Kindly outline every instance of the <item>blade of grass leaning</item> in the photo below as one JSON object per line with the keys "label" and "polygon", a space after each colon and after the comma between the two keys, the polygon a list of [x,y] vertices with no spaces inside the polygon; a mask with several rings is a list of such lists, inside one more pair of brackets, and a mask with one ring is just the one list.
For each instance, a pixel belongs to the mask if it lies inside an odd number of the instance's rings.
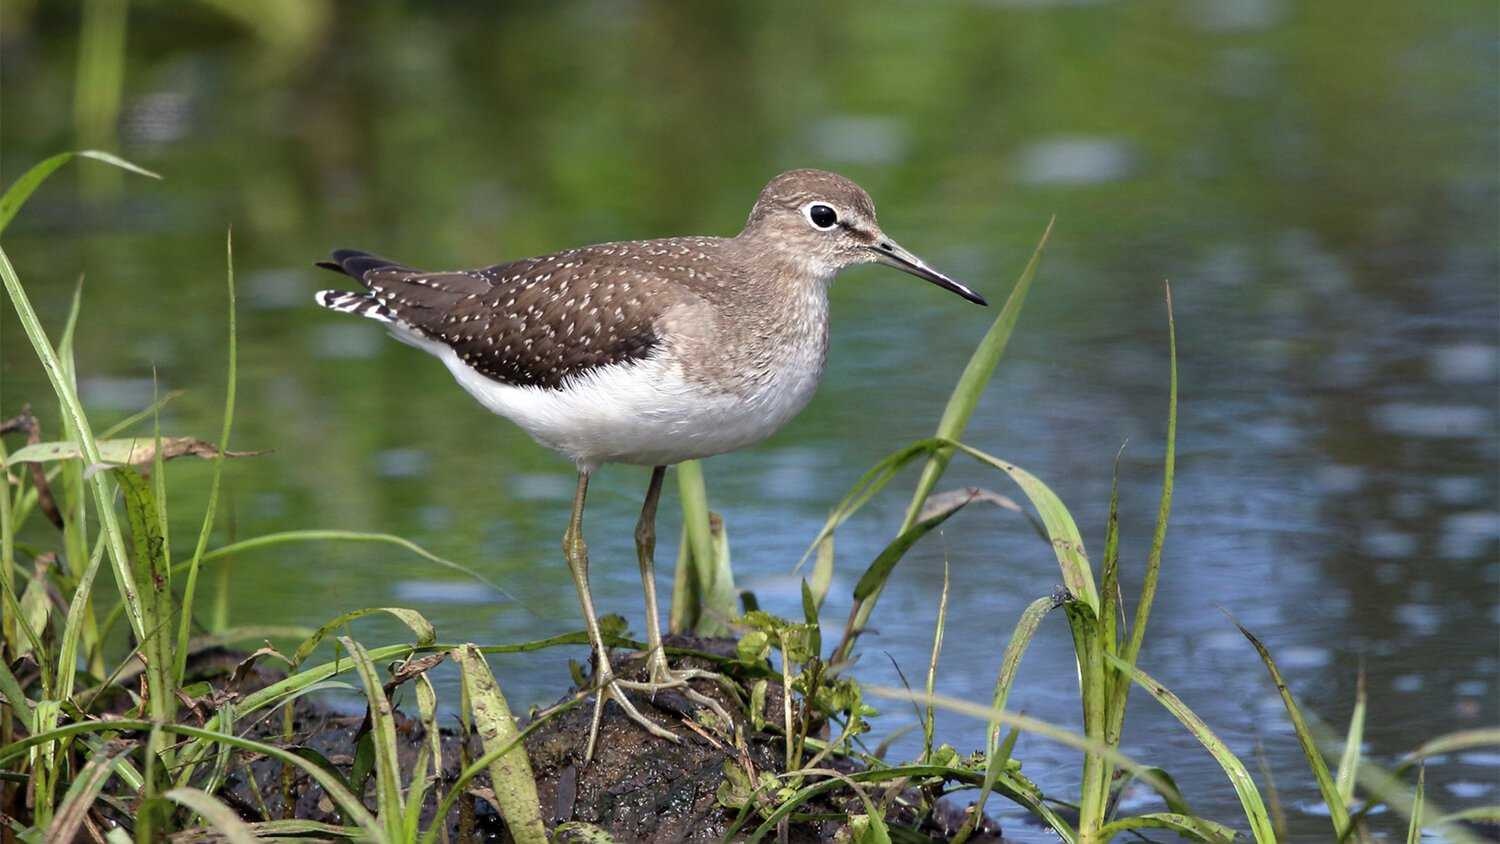
{"label": "blade of grass leaning", "polygon": [[701,465],[698,461],[685,461],[676,467],[683,518],[689,552],[691,581],[688,595],[696,597],[696,613],[691,606],[687,613],[695,618],[694,632],[704,635],[720,635],[728,632],[727,620],[737,615],[732,573],[717,552],[706,488]]}
{"label": "blade of grass leaning", "polygon": [[[1051,595],[1034,600],[1026,609],[1017,623],[1004,652],[995,684],[991,707],[997,711],[1005,710],[1020,662],[1036,633],[1043,618],[1058,605]],[[1000,747],[1000,724],[994,723],[987,731],[987,753],[994,754]]]}
{"label": "blade of grass leaning", "polygon": [[1278,842],[1287,839],[1289,826],[1287,817],[1275,779],[1261,741],[1257,738],[1255,746],[1256,761],[1264,784],[1263,791]]}
{"label": "blade of grass leaning", "polygon": [[1335,779],[1339,799],[1346,808],[1352,805],[1358,765],[1361,757],[1367,698],[1366,675],[1362,664],[1357,677],[1355,704],[1346,733],[1344,750],[1339,763]]}
{"label": "blade of grass leaning", "polygon": [[[13,606],[19,606],[14,580],[16,564],[14,551],[16,526],[10,491],[10,483],[0,483],[0,642],[15,642],[18,615],[13,612]],[[5,453],[4,445],[0,442],[0,457]]]}
{"label": "blade of grass leaning", "polygon": [[130,749],[130,745],[120,744],[92,755],[74,778],[52,818],[43,840],[49,844],[68,844],[76,839],[89,810],[119,763],[124,752]]}
{"label": "blade of grass leaning", "polygon": [[1124,818],[1110,822],[1101,829],[1101,841],[1112,841],[1117,836],[1127,831],[1141,829],[1163,829],[1175,832],[1185,838],[1217,844],[1228,844],[1235,839],[1234,828],[1198,817],[1167,812],[1169,813],[1154,813]]}
{"label": "blade of grass leaning", "polygon": [[11,185],[0,198],[0,233],[4,230],[34,191],[53,173],[74,158],[82,158],[96,160],[149,178],[160,179],[160,175],[106,152],[87,149],[56,154],[34,165]]}
{"label": "blade of grass leaning", "polygon": [[1430,757],[1474,748],[1500,745],[1500,727],[1492,727],[1457,731],[1428,740],[1413,751],[1395,768],[1395,774],[1399,777],[1420,761]]}
{"label": "blade of grass leaning", "polygon": [[1338,786],[1328,769],[1327,764],[1302,712],[1268,649],[1254,634],[1230,616],[1231,620],[1256,650],[1275,685],[1294,728],[1297,739],[1317,783],[1322,797],[1328,809],[1337,836],[1342,837],[1349,828],[1350,822],[1347,803],[1342,797]]}
{"label": "blade of grass leaning", "polygon": [[1020,487],[1041,518],[1059,563],[1064,584],[1073,598],[1087,607],[1096,618],[1100,613],[1100,601],[1081,535],[1071,514],[1054,492],[1036,477],[1018,466],[957,441],[948,441],[953,448],[1003,472]]}
{"label": "blade of grass leaning", "polygon": [[32,723],[34,704],[26,695],[20,683],[4,660],[0,660],[0,695],[4,696],[7,703],[16,719],[29,728]]}
{"label": "blade of grass leaning", "polygon": [[855,641],[864,629],[861,619],[869,617],[864,609],[879,593],[894,568],[915,543],[936,528],[961,509],[972,499],[960,499],[908,528],[890,542],[870,564],[860,578],[853,591],[853,603],[841,640],[830,659],[833,664],[847,662],[851,655]]}
{"label": "blade of grass leaning", "polygon": [[110,471],[123,493],[135,551],[133,571],[147,633],[141,640],[141,653],[145,661],[150,711],[153,719],[163,723],[175,717],[177,704],[172,642],[170,630],[173,617],[173,601],[156,503],[150,485],[131,467],[122,467]]}
{"label": "blade of grass leaning", "polygon": [[841,525],[856,513],[903,469],[916,458],[933,453],[942,443],[934,438],[928,438],[911,443],[884,457],[861,475],[835,507],[794,568],[793,573],[799,572],[802,566]]}
{"label": "blade of grass leaning", "polygon": [[1413,797],[1407,836],[1407,844],[1420,844],[1422,833],[1423,819],[1422,821],[1425,786],[1425,764],[1418,768],[1418,777]]}
{"label": "blade of grass leaning", "polygon": [[507,704],[484,658],[474,646],[466,645],[454,650],[454,658],[460,665],[464,685],[468,695],[476,728],[487,752],[510,746],[511,751],[493,760],[489,766],[492,785],[503,817],[512,836],[520,844],[545,844],[547,838],[534,778],[524,745],[520,744],[517,729]]}
{"label": "blade of grass leaning", "polygon": [[[949,399],[937,428],[935,439],[953,441],[960,439],[1010,339],[1055,223],[1055,215],[1048,223],[1028,262],[1017,280],[1000,312],[970,357]],[[935,488],[951,459],[952,450],[939,448],[930,452],[897,535],[904,534],[917,524],[927,498]],[[859,609],[850,630],[864,629],[879,598],[880,588]],[[848,655],[842,646],[837,654],[847,659]],[[813,547],[824,537],[821,532]]]}
{"label": "blade of grass leaning", "polygon": [[165,732],[215,742],[221,742],[239,749],[266,755],[299,768],[317,782],[339,808],[344,817],[358,825],[370,840],[380,842],[387,840],[383,830],[361,802],[335,779],[315,764],[279,747],[234,735],[178,723],[154,724],[150,721],[134,719],[119,719],[104,721],[89,721],[74,723],[45,732],[31,735],[0,748],[0,764],[28,752],[31,748],[51,744],[68,737],[94,732],[147,731],[157,728]]}
{"label": "blade of grass leaning", "polygon": [[[89,146],[115,146],[125,74],[127,32],[129,20],[127,0],[84,0],[82,4],[74,78],[73,105],[73,122],[76,136],[82,144]],[[84,195],[91,198],[112,195],[119,190],[119,174],[112,170],[91,170],[81,172],[80,183]]]}
{"label": "blade of grass leaning", "polygon": [[834,538],[830,535],[816,545],[816,555],[809,584],[815,605],[820,608],[827,595],[832,582],[835,561],[834,550]]}
{"label": "blade of grass leaning", "polygon": [[[1004,651],[993,694],[991,707],[993,711],[1004,711],[1022,656],[1032,640],[1042,620],[1057,605],[1052,596],[1034,600],[1022,614]],[[991,720],[986,729],[986,766],[984,784],[975,802],[973,811],[965,821],[961,838],[966,841],[983,813],[989,794],[1008,761],[1009,753],[1001,739],[1001,723]]]}
{"label": "blade of grass leaning", "polygon": [[[419,844],[433,844],[443,826],[441,822],[453,808],[458,797],[466,792],[467,785],[476,775],[488,771],[490,765],[508,755],[532,733],[552,719],[585,702],[585,697],[580,695],[565,703],[554,706],[535,718],[511,740],[486,751],[483,755],[469,763],[452,783],[446,794],[438,804],[434,816],[434,821],[422,835]],[[461,718],[467,717],[461,713]]]}
{"label": "blade of grass leaning", "polygon": [[400,840],[404,825],[402,820],[403,808],[400,767],[393,710],[384,692],[379,673],[365,648],[350,637],[342,636],[337,639],[349,654],[360,677],[366,696],[375,756],[375,771],[377,794],[378,818],[392,840]]}
{"label": "blade of grass leaning", "polygon": [[[780,821],[795,812],[797,807],[814,797],[853,783],[873,783],[927,778],[948,780],[973,785],[978,782],[977,773],[963,768],[939,765],[905,765],[871,769],[843,775],[827,769],[817,769],[814,773],[828,777],[828,779],[802,787],[792,795],[780,801],[774,811],[766,817],[748,840],[757,840],[770,833]],[[1020,790],[1011,795],[1019,805],[1034,811],[1051,825],[1065,844],[1073,844],[1075,837],[1068,823],[1038,800],[1030,800]],[[740,841],[739,831],[752,816],[743,808],[741,813],[727,831],[724,840]],[[780,775],[784,778],[804,775],[808,772],[793,772]]]}
{"label": "blade of grass leaning", "polygon": [[[1055,215],[1048,223],[1032,254],[997,317],[974,351],[960,376],[941,417],[935,435],[938,439],[957,440],[961,438],[985,388],[988,384],[1013,332],[1056,220]],[[902,532],[915,524],[928,496],[932,492],[951,459],[952,451],[940,450],[931,455],[923,470],[902,524]]]}
{"label": "blade of grass leaning", "polygon": [[436,640],[436,632],[433,626],[423,615],[411,609],[392,607],[375,607],[350,611],[340,615],[321,626],[298,646],[291,659],[294,666],[300,666],[303,661],[314,652],[323,639],[332,631],[342,628],[354,620],[377,613],[386,613],[401,621],[417,636],[417,646],[431,645]]}
{"label": "blade of grass leaning", "polygon": [[1118,657],[1108,656],[1108,661],[1142,687],[1182,723],[1217,761],[1230,780],[1245,812],[1254,840],[1259,844],[1276,844],[1272,823],[1253,779],[1243,764],[1202,720],[1173,693],[1149,675]]}
{"label": "blade of grass leaning", "polygon": [[[1118,486],[1120,462],[1125,447],[1123,443],[1116,455],[1113,463],[1100,586],[1101,608],[1100,617],[1101,633],[1106,652],[1117,655],[1119,648],[1119,626],[1123,612],[1123,598],[1119,582],[1119,501]],[[1117,740],[1117,736],[1111,736],[1106,726],[1106,740]]]}
{"label": "blade of grass leaning", "polygon": [[[464,574],[517,604],[528,612],[534,612],[510,593],[480,573],[458,563],[438,556],[405,538],[391,534],[338,530],[307,529],[270,533],[226,544],[203,554],[200,563],[229,557],[246,552],[292,543],[324,541],[382,543],[400,547],[428,561]],[[174,574],[186,571],[192,562],[188,560],[174,563],[172,570]]]}
{"label": "blade of grass leaning", "polygon": [[237,327],[232,235],[232,231],[226,233],[226,279],[228,322],[228,342],[225,404],[217,454],[214,460],[207,502],[195,549],[189,565],[181,605],[181,614],[177,643],[177,662],[174,674],[180,683],[186,669],[187,644],[189,640],[198,572],[212,531],[217,510],[224,459],[228,447],[234,414],[237,376]]}
{"label": "blade of grass leaning", "polygon": [[[69,423],[77,433],[89,466],[101,462],[88,420],[71,382],[65,377],[58,357],[51,345],[7,254],[0,247],[0,277],[24,330],[36,353]],[[147,633],[142,618],[140,600],[133,582],[123,538],[113,504],[113,496],[106,473],[96,472],[88,480],[102,528],[107,539],[107,546],[127,618],[137,638],[143,640]]]}
{"label": "blade of grass leaning", "polygon": [[[438,802],[442,799],[441,789],[443,772],[443,762],[442,741],[438,721],[438,701],[436,691],[426,671],[415,677],[415,687],[419,716],[425,735],[429,742],[432,786],[436,789],[434,796]],[[415,826],[420,818],[421,801],[414,807],[408,806],[408,832],[406,840],[415,840],[417,836]],[[416,775],[428,776],[425,771],[419,770]]]}
{"label": "blade of grass leaning", "polygon": [[[1413,797],[1410,784],[1403,779],[1404,775],[1422,764],[1428,757],[1469,748],[1500,744],[1500,729],[1488,728],[1453,733],[1428,741],[1411,754],[1391,772],[1369,759],[1364,759],[1356,770],[1357,784],[1367,797],[1359,810],[1350,816],[1355,828],[1371,812],[1384,804],[1408,819],[1413,815]],[[1426,825],[1438,827],[1446,840],[1455,844],[1477,844],[1480,838],[1459,824],[1449,822],[1451,815],[1428,794],[1423,794],[1423,815],[1439,819]],[[1312,713],[1307,712],[1309,727],[1321,746],[1329,750],[1340,746],[1340,739]]]}
{"label": "blade of grass leaning", "polygon": [[[925,690],[929,698],[935,693],[937,669],[942,647],[947,615],[950,580],[949,563],[944,559],[943,579],[926,680]],[[923,723],[924,739],[922,761],[930,764],[935,728],[935,706],[930,701],[926,707]]]}
{"label": "blade of grass leaning", "polygon": [[207,821],[215,836],[230,844],[256,844],[257,838],[250,826],[240,818],[236,812],[221,800],[204,791],[189,787],[178,787],[164,793],[165,798],[187,808]]}
{"label": "blade of grass leaning", "polygon": [[[186,456],[193,456],[211,460],[218,459],[219,448],[212,443],[189,437],[138,436],[112,439],[95,439],[101,459],[97,465],[145,465]],[[13,466],[24,463],[40,463],[86,459],[77,441],[55,441],[30,444],[10,455],[4,465]],[[223,455],[230,458],[257,456],[263,452],[250,451],[230,452]],[[160,403],[154,403],[153,407],[161,407]]]}
{"label": "blade of grass leaning", "polygon": [[[1178,383],[1177,351],[1174,313],[1170,284],[1164,281],[1164,292],[1167,315],[1169,348],[1169,386],[1168,419],[1163,466],[1163,478],[1158,509],[1141,589],[1122,659],[1132,667],[1138,659],[1158,584],[1163,550],[1173,496],[1175,471],[1175,447],[1177,424]],[[1128,678],[1119,675],[1110,694],[1112,706],[1109,715],[1107,733],[1118,736],[1122,727],[1130,685]]]}
{"label": "blade of grass leaning", "polygon": [[1440,827],[1446,827],[1464,822],[1479,823],[1493,825],[1500,824],[1500,805],[1490,805],[1486,806],[1479,806],[1453,812],[1437,819],[1431,824]]}
{"label": "blade of grass leaning", "polygon": [[874,697],[925,704],[930,700],[939,708],[965,715],[987,722],[993,720],[1081,751],[1098,753],[1122,768],[1133,772],[1143,781],[1158,789],[1168,787],[1151,773],[1151,769],[1118,750],[1086,736],[1033,717],[1012,712],[995,710],[983,705],[940,694],[930,696],[905,689],[875,685],[864,688],[865,693]]}

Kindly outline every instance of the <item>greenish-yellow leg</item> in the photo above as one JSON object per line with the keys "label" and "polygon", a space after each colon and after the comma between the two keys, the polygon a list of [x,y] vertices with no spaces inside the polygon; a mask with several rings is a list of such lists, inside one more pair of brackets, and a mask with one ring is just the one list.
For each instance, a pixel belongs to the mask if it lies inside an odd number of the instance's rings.
{"label": "greenish-yellow leg", "polygon": [[644,684],[630,683],[630,688],[651,692],[669,688],[676,688],[691,701],[708,708],[720,718],[725,729],[729,729],[733,722],[717,701],[692,689],[686,682],[691,679],[723,680],[718,674],[698,669],[672,669],[667,661],[661,639],[658,606],[654,575],[655,527],[657,510],[666,467],[657,465],[653,470],[635,534],[636,544],[646,606],[648,643],[649,682]]}
{"label": "greenish-yellow leg", "polygon": [[[588,583],[588,551],[582,533],[582,518],[589,477],[588,472],[580,472],[569,526],[563,538],[563,548],[578,595],[590,641],[595,651],[596,665],[596,702],[585,752],[584,764],[591,762],[594,753],[604,705],[608,699],[613,699],[630,718],[652,734],[676,742],[678,737],[645,717],[634,706],[621,688],[623,682],[615,679],[597,620]],[[640,684],[628,684],[632,689]]]}

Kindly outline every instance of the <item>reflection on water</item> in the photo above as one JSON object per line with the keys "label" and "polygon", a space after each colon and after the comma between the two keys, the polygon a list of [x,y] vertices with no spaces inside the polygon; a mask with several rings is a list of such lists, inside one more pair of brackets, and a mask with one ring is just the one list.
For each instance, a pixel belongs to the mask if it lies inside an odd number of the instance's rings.
{"label": "reflection on water", "polygon": [[[235,561],[233,617],[265,624],[317,624],[339,609],[399,603],[422,610],[450,640],[519,641],[572,629],[576,605],[557,547],[571,485],[570,468],[473,404],[434,362],[364,324],[315,310],[312,262],[334,246],[370,247],[419,265],[466,266],[602,239],[735,231],[761,183],[790,165],[839,168],[870,188],[893,235],[998,300],[1052,212],[1060,222],[1028,311],[966,438],[1053,483],[1099,548],[1114,454],[1122,442],[1123,562],[1138,577],[1155,507],[1167,385],[1161,278],[1173,280],[1183,366],[1178,492],[1164,578],[1143,661],[1247,758],[1262,744],[1300,839],[1324,837],[1313,785],[1263,668],[1217,608],[1225,608],[1267,640],[1305,705],[1336,726],[1348,718],[1361,663],[1370,687],[1369,751],[1386,763],[1436,733],[1499,721],[1500,527],[1496,400],[1500,370],[1495,20],[1482,4],[1185,0],[1181,2],[953,4],[853,15],[832,6],[758,14],[718,7],[640,5],[492,12],[453,4],[430,15],[306,4],[313,38],[273,43],[217,18],[210,3],[185,11],[133,6],[119,149],[168,179],[123,181],[118,196],[80,205],[68,177],[46,187],[5,242],[50,326],[61,322],[71,281],[88,275],[79,350],[84,400],[103,419],[144,406],[156,389],[189,388],[163,415],[164,429],[215,436],[222,375],[221,233],[233,222],[241,293],[241,389],[236,444],[276,452],[232,466],[230,488],[239,536],[299,526],[398,532],[494,578],[519,599],[501,603],[460,577],[383,546],[296,546]],[[713,504],[728,519],[738,579],[772,610],[795,613],[798,585],[789,571],[839,495],[879,456],[931,431],[950,385],[991,316],[882,269],[851,271],[834,289],[835,328],[828,377],[810,409],[765,445],[706,464]],[[973,507],[904,560],[876,613],[859,676],[888,685],[925,664],[945,559],[955,579],[940,691],[987,701],[1001,649],[1024,605],[1055,587],[1056,563],[1013,513]],[[8,13],[0,62],[8,78],[0,178],[72,142],[67,108],[77,21],[50,3]],[[630,534],[646,473],[613,467],[596,479],[589,526],[599,604],[642,622]],[[1135,697],[1124,750],[1172,771],[1200,811],[1229,820],[1240,812],[1215,763],[1149,699]],[[1012,705],[1064,725],[1079,721],[1069,645],[1060,620],[1050,620],[1024,662]],[[887,540],[904,503],[899,489],[843,529],[828,622],[844,619],[854,576]],[[1476,751],[1431,762],[1432,794],[1455,808],[1496,800],[1496,757]],[[568,681],[552,655],[497,659],[500,678],[518,705],[552,699]],[[21,335],[5,316],[1,412],[48,394]],[[1075,754],[1023,737],[1025,771],[1062,796],[1078,774]],[[206,469],[174,466],[175,515],[189,532]],[[953,716],[939,730],[955,746],[977,746],[982,728]],[[998,486],[993,473],[955,463],[948,483]],[[883,731],[910,717],[888,705]],[[403,634],[372,621],[370,638]]]}

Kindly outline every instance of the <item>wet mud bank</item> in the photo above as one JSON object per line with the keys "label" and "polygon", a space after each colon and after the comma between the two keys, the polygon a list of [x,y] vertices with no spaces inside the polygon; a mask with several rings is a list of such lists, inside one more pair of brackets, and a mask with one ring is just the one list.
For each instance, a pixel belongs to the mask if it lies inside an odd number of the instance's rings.
{"label": "wet mud bank", "polygon": [[[735,730],[723,729],[678,691],[630,695],[645,716],[681,737],[676,743],[646,733],[612,703],[605,708],[594,760],[583,764],[594,704],[572,690],[557,702],[562,711],[533,713],[520,726],[540,720],[524,737],[544,818],[555,841],[595,841],[599,831],[620,842],[749,840],[775,808],[779,797],[767,785],[776,782],[807,785],[863,770],[858,762],[828,757],[798,779],[786,779],[786,740],[777,728],[783,707],[780,684],[768,683],[763,706],[769,722],[757,730],[745,714],[753,693],[745,679],[731,676],[726,685],[694,679],[693,689],[716,700],[736,719]],[[334,710],[306,696],[294,701],[289,741],[283,714],[239,724],[241,734],[288,748],[333,770],[374,808],[375,783],[362,756],[361,739],[368,730],[364,717]],[[335,805],[311,776],[273,758],[250,754],[228,772],[220,797],[249,822],[290,818],[343,826]],[[964,807],[940,800],[931,811],[922,811],[920,796],[899,781],[864,786],[865,796],[882,809],[895,841],[949,841],[965,820]],[[766,838],[797,842],[848,841],[850,816],[866,814],[865,804],[851,785],[844,784],[799,805],[779,831],[771,827]],[[446,820],[450,841],[510,841],[487,772],[470,779]],[[427,790],[421,826],[430,823],[440,795],[450,791],[461,770],[485,753],[476,734],[461,736],[456,717],[441,718],[442,776]],[[234,679],[241,695],[279,679],[277,672],[258,666],[232,677],[245,655],[222,650],[196,659],[194,673],[220,691]],[[429,740],[411,702],[397,705],[398,750],[402,771],[411,772]],[[732,656],[734,640],[671,638],[668,647]],[[615,655],[617,676],[645,680],[645,661],[632,653]],[[986,818],[969,841],[1000,842],[998,825]],[[672,660],[676,666],[723,669],[712,661],[688,656]],[[815,723],[812,735],[827,731]]]}

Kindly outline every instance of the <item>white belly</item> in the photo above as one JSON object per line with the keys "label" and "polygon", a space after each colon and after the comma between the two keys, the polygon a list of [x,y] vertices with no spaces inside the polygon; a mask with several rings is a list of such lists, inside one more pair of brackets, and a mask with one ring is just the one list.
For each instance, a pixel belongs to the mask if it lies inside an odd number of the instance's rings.
{"label": "white belly", "polygon": [[668,465],[740,449],[762,440],[781,427],[806,405],[816,388],[822,370],[822,349],[794,350],[775,370],[740,394],[714,390],[683,378],[681,366],[664,355],[605,367],[570,380],[564,389],[502,385],[462,362],[450,347],[397,330],[394,335],[439,357],[463,387],[488,409],[515,422],[539,443],[567,455],[583,470],[591,471],[604,462],[616,462],[643,465]]}

